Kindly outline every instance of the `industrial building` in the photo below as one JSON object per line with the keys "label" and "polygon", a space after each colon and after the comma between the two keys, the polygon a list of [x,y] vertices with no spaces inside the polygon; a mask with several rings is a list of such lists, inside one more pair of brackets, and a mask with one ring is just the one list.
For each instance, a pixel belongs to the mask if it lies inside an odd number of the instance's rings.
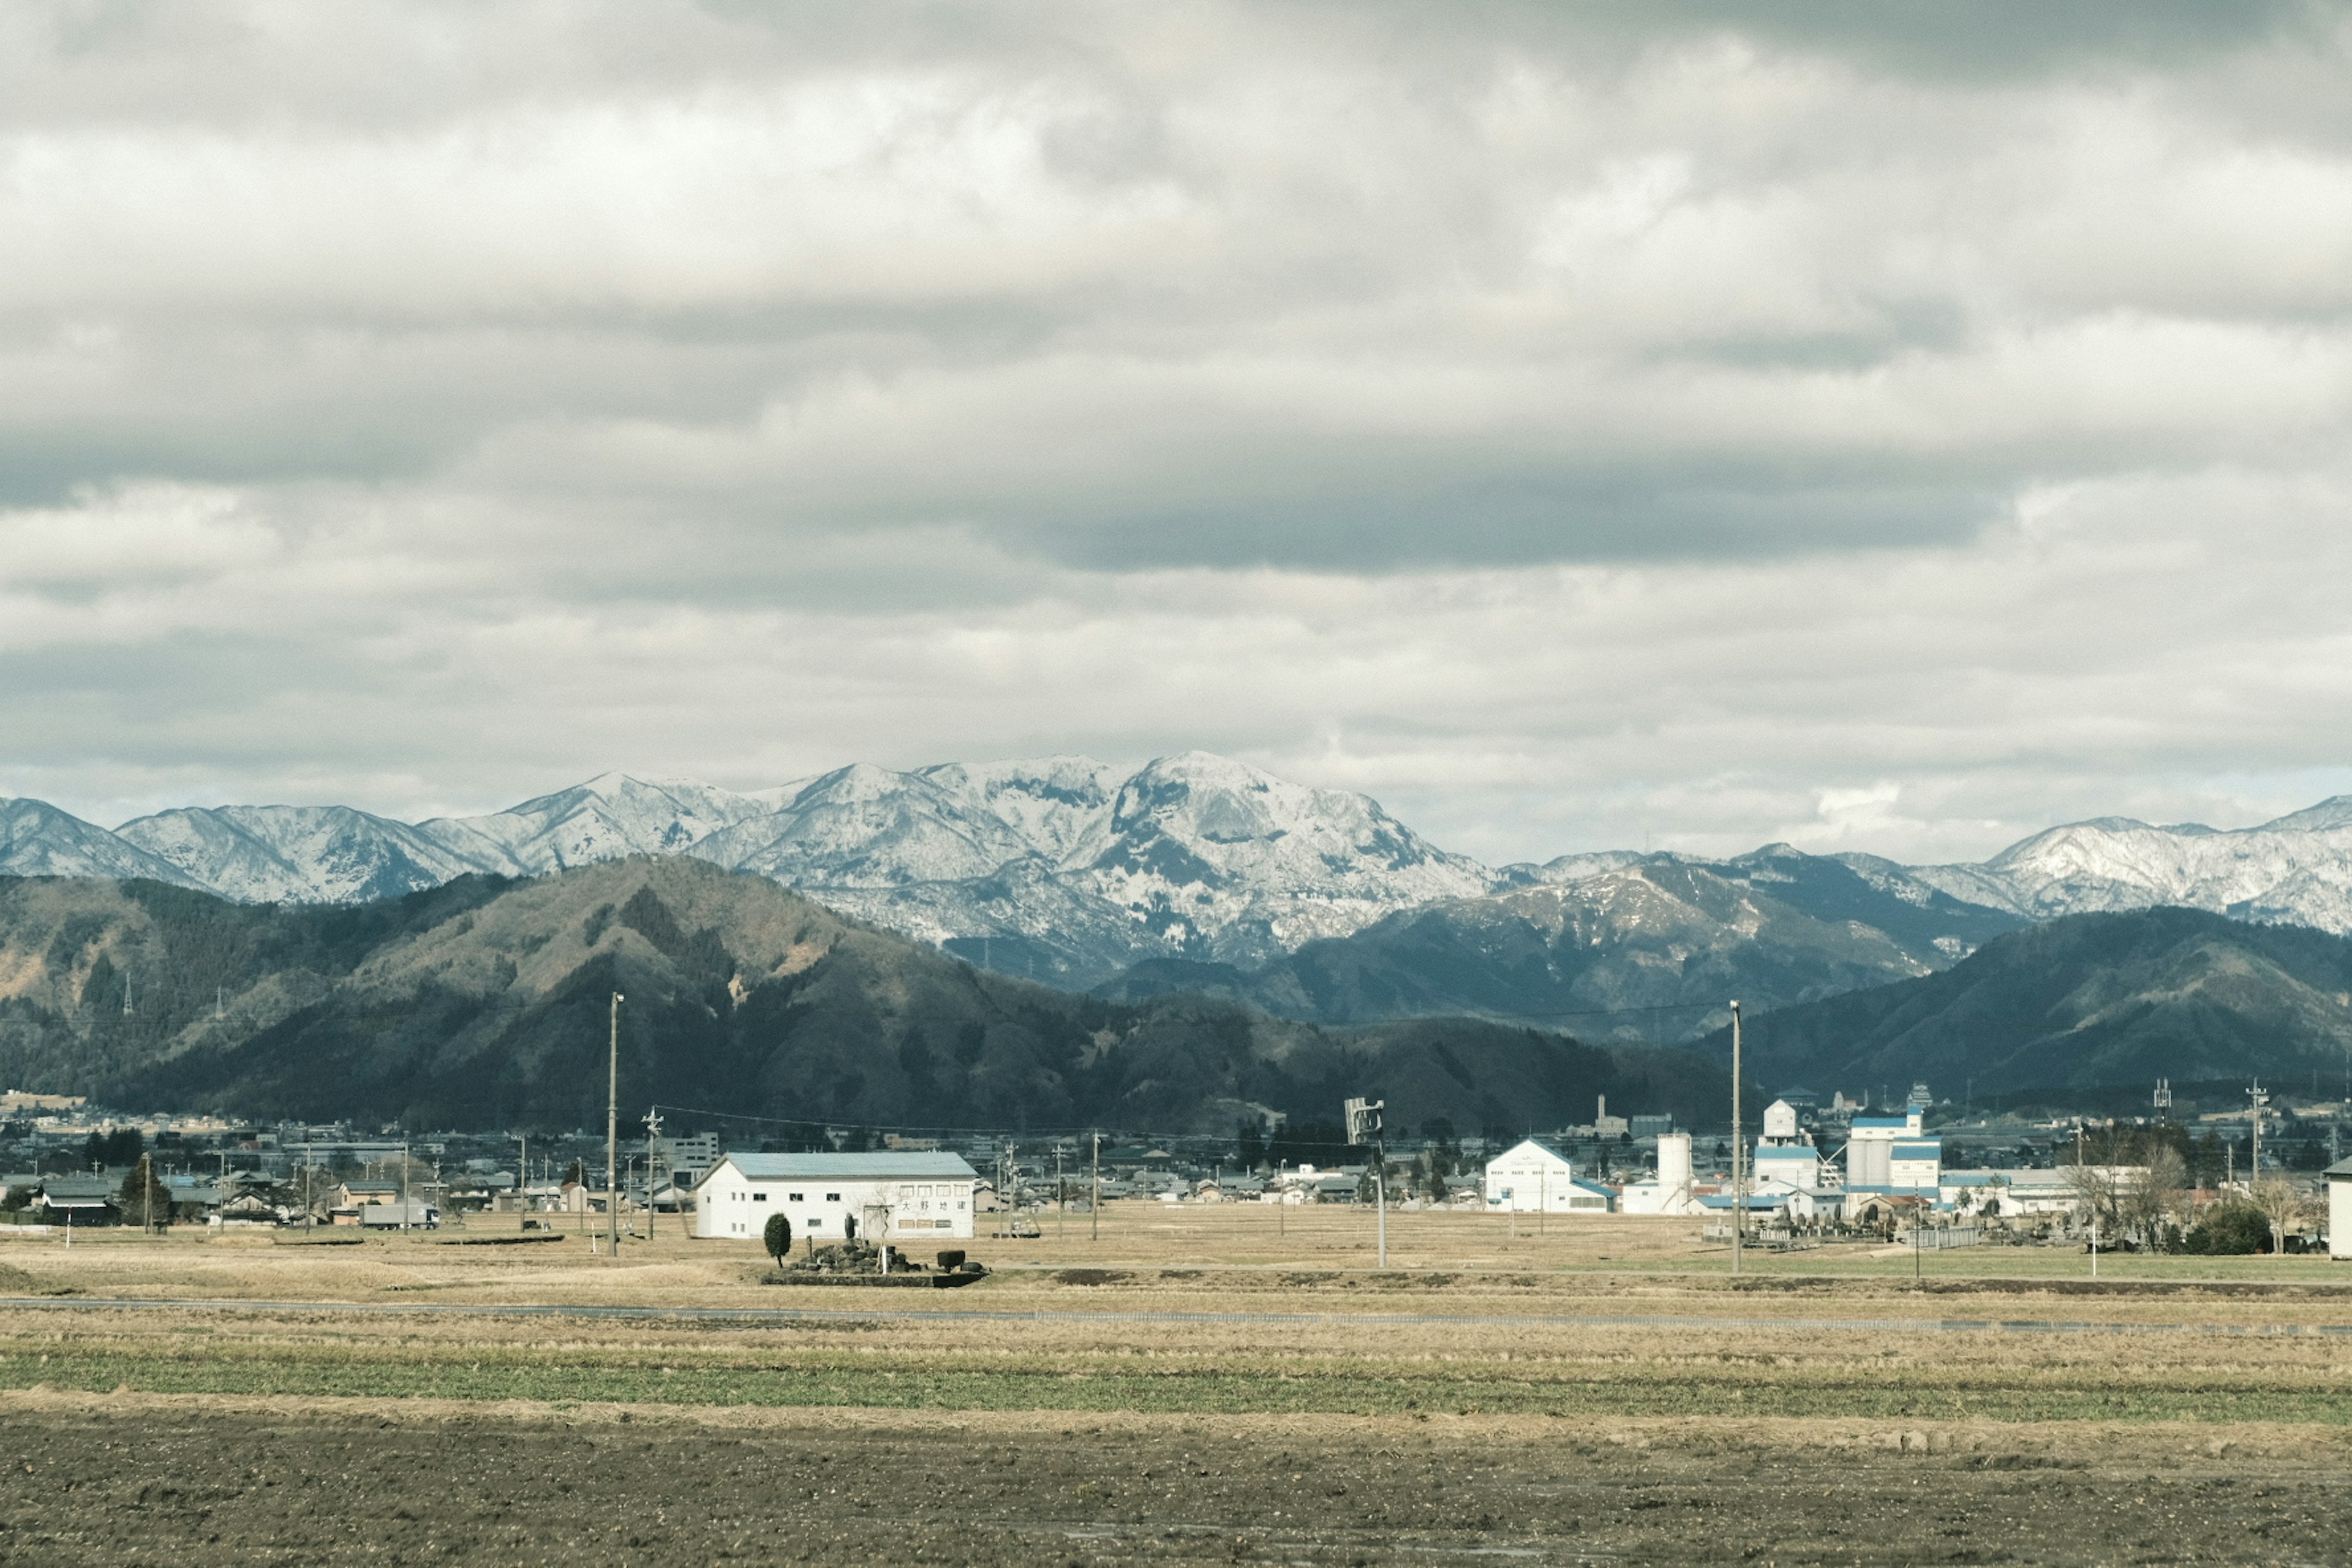
{"label": "industrial building", "polygon": [[1656,1173],[1648,1179],[1627,1184],[1620,1193],[1619,1211],[1628,1215],[1691,1215],[1699,1209],[1694,1192],[1691,1133],[1669,1131],[1657,1136]]}
{"label": "industrial building", "polygon": [[930,1151],[887,1151],[858,1153],[730,1153],[722,1156],[697,1189],[697,1237],[758,1240],[764,1233],[769,1215],[782,1212],[790,1218],[794,1238],[809,1237],[820,1245],[850,1239],[902,1241],[971,1237],[978,1173],[959,1154]]}
{"label": "industrial building", "polygon": [[1484,1194],[1487,1208],[1503,1211],[1606,1214],[1615,1207],[1616,1190],[1577,1174],[1572,1159],[1545,1140],[1529,1137],[1486,1164]]}

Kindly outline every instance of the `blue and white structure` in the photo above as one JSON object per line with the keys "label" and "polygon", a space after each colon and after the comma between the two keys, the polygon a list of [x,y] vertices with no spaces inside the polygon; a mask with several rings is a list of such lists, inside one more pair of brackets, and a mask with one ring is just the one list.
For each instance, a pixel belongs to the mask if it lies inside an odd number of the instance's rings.
{"label": "blue and white structure", "polygon": [[1759,1187],[1775,1184],[1794,1190],[1816,1190],[1822,1186],[1821,1152],[1810,1135],[1801,1131],[1797,1110],[1786,1098],[1775,1100],[1764,1112],[1762,1133],[1754,1148],[1751,1167],[1754,1182]]}

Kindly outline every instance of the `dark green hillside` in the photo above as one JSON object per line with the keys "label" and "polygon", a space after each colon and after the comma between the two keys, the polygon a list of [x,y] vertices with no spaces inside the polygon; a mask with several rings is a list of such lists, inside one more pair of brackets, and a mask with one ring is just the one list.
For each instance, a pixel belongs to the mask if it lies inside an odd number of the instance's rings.
{"label": "dark green hillside", "polygon": [[[1759,1076],[1822,1089],[1903,1085],[1923,1079],[1941,1091],[1972,1079],[1978,1096],[2019,1090],[2236,1079],[2257,1073],[2298,1081],[2315,1067],[2338,1075],[2352,1044],[2352,941],[2303,927],[2250,924],[2192,910],[2163,910],[2075,916],[1997,938],[1948,972],[1752,1016],[1745,1035]],[[1706,1042],[1719,1060],[1729,1046],[1726,1032]]]}
{"label": "dark green hillside", "polygon": [[[609,994],[623,991],[623,1100],[764,1116],[883,1125],[1229,1130],[1251,1105],[1328,1121],[1346,1094],[1386,1094],[1402,1126],[1443,1117],[1460,1128],[1534,1128],[1588,1117],[1597,1093],[1620,1108],[1713,1112],[1721,1074],[1660,1069],[1550,1034],[1459,1019],[1367,1029],[1321,1029],[1192,994],[1129,1004],[1068,994],[990,972],[831,913],[769,880],[688,860],[630,859],[520,883],[472,879],[400,900],[341,910],[254,908],[142,884],[35,879],[0,883],[0,1074],[24,1087],[89,1092],[121,1104],[465,1127],[593,1125],[604,1112]],[[133,1014],[121,1013],[123,970],[136,988]]]}

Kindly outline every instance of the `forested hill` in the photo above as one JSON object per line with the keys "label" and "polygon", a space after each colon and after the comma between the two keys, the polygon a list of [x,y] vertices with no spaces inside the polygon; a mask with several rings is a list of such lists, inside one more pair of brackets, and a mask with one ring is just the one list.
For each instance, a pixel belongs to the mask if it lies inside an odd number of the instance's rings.
{"label": "forested hill", "polygon": [[[2352,1039],[2352,940],[2307,928],[2252,924],[2189,909],[2074,916],[1998,937],[1950,970],[1752,1016],[1745,1034],[1753,1074],[1777,1084],[1801,1082],[1821,1090],[1893,1088],[1925,1079],[1938,1092],[1958,1093],[1969,1079],[1979,1099],[1989,1093],[2224,1079],[2258,1074],[2291,1084],[2319,1069],[2328,1082],[2341,1081]],[[1728,1057],[1727,1031],[1706,1042],[1719,1060]]]}
{"label": "forested hill", "polygon": [[1322,1122],[1349,1093],[1386,1097],[1395,1128],[1444,1119],[1458,1130],[1528,1130],[1589,1119],[1596,1094],[1618,1108],[1719,1117],[1727,1084],[1695,1055],[1591,1048],[1560,1036],[1460,1019],[1340,1029],[1278,1020],[1231,1003],[1176,994],[1129,1005],[1071,994],[974,968],[928,947],[835,915],[767,879],[688,859],[635,858],[525,881],[475,875],[402,898],[345,907],[245,905],[154,882],[43,878],[0,879],[0,1079],[16,1088],[93,1094],[120,1106],[474,1128],[574,1127],[602,1121],[609,994],[623,992],[623,1100],[635,1112],[650,1103],[882,1126],[1104,1127],[1228,1131],[1254,1105]]}

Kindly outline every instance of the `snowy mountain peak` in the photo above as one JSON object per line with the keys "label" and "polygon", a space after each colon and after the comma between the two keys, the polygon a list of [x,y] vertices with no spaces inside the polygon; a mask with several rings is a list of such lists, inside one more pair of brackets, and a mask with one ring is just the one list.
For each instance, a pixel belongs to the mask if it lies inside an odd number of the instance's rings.
{"label": "snowy mountain peak", "polygon": [[1034,853],[1034,847],[1000,819],[925,777],[859,763],[812,780],[782,810],[748,819],[696,845],[695,855],[734,868],[758,871],[805,888],[885,887],[987,877],[1008,862]]}
{"label": "snowy mountain peak", "polygon": [[920,769],[918,776],[996,817],[1055,865],[1092,856],[1107,835],[1111,804],[1122,780],[1119,770],[1085,756],[1060,756],[974,763],[944,763]]}
{"label": "snowy mountain peak", "polygon": [[[1122,785],[1112,808],[1111,833],[1130,846],[1160,838],[1175,840],[1219,863],[1232,857],[1207,847],[1234,847],[1242,859],[1271,854],[1275,859],[1301,861],[1310,856],[1335,872],[1364,863],[1395,870],[1456,858],[1445,857],[1398,823],[1370,797],[1348,792],[1296,784],[1234,760],[1190,751],[1150,762]],[[1313,842],[1312,849],[1297,846],[1275,853],[1272,847],[1295,834]],[[1481,866],[1474,873],[1482,887],[1493,878]]]}
{"label": "snowy mountain peak", "polygon": [[37,799],[0,799],[0,875],[129,878],[143,878],[183,885],[196,885],[192,878],[176,866],[119,837]]}
{"label": "snowy mountain peak", "polygon": [[683,781],[651,782],[623,773],[607,773],[581,784],[526,801],[499,813],[467,818],[438,818],[418,825],[418,832],[483,869],[530,876],[635,853],[680,854],[713,832],[767,813],[767,805],[705,784]]}
{"label": "snowy mountain peak", "polygon": [[2352,795],[2339,795],[2322,801],[2314,805],[2263,824],[2254,831],[2267,833],[2319,833],[2352,828]]}
{"label": "snowy mountain peak", "polygon": [[449,880],[475,868],[412,826],[343,806],[233,806],[173,809],[125,823],[116,830],[120,837],[174,865],[195,884],[242,900],[257,902],[349,902],[392,897]]}

